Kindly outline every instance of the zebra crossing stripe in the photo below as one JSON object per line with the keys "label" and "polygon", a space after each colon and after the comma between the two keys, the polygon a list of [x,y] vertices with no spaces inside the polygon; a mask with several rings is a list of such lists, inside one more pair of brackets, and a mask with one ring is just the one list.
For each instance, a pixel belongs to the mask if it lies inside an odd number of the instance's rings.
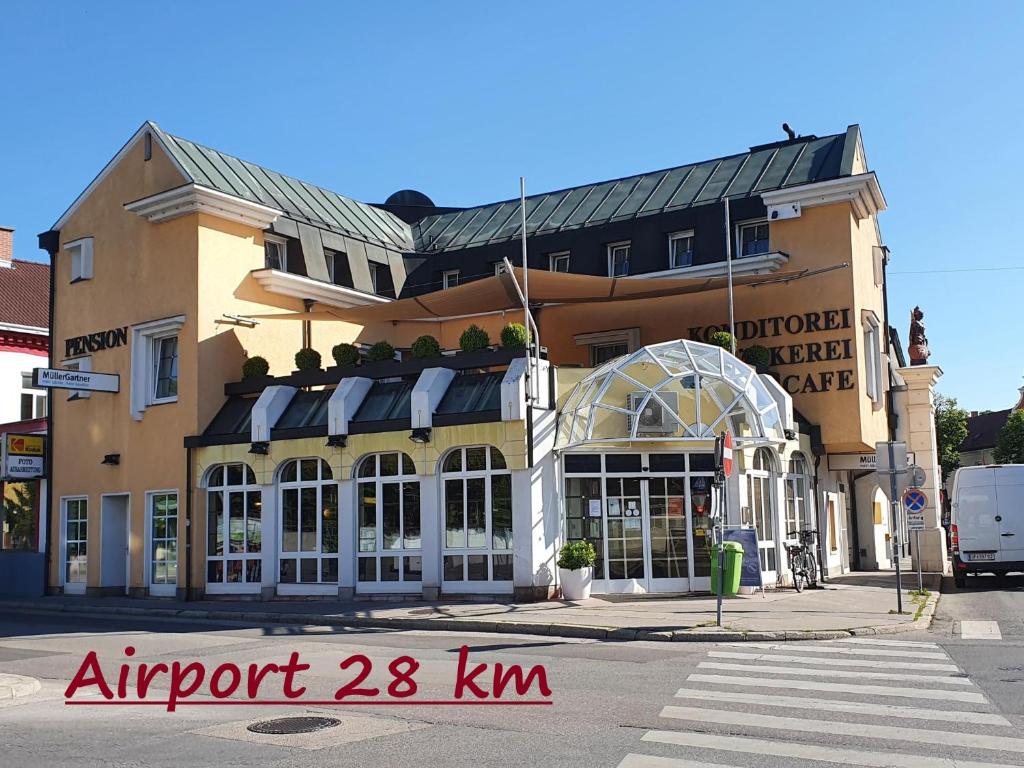
{"label": "zebra crossing stripe", "polygon": [[860,685],[807,680],[777,679],[743,676],[696,674],[687,676],[687,682],[703,682],[751,687],[814,691],[840,692],[868,696],[879,696],[979,703],[985,703],[986,699],[980,692],[919,688],[902,688],[886,685]]}
{"label": "zebra crossing stripe", "polygon": [[868,638],[852,637],[854,638],[842,638],[835,641],[839,643],[859,645],[866,645],[932,649],[939,650],[939,646],[935,643],[929,642],[911,641]]}
{"label": "zebra crossing stripe", "polygon": [[1003,639],[997,621],[960,621],[960,635],[961,639],[979,639],[998,640]]}
{"label": "zebra crossing stripe", "polygon": [[[642,741],[755,755],[761,758],[766,755],[788,758],[876,768],[1020,768],[1019,766],[945,758],[934,755],[914,755],[901,753],[868,751],[731,736],[721,734],[680,731],[651,731],[641,736]],[[655,763],[632,763],[630,768],[670,768],[674,766],[682,768],[687,764]]]}
{"label": "zebra crossing stripe", "polygon": [[[927,659],[948,661],[949,657],[943,652],[932,652],[925,650],[906,650],[864,647],[814,646],[801,644],[798,649],[802,653],[829,654],[838,654],[862,656],[876,656],[888,658],[900,658]],[[765,642],[745,642],[741,643],[725,643],[719,644],[732,647],[752,649],[763,649],[777,651],[792,651],[794,645]]]}
{"label": "zebra crossing stripe", "polygon": [[852,713],[882,717],[940,721],[947,725],[952,719],[959,723],[969,723],[1011,726],[1010,722],[1000,715],[992,713],[927,709],[887,704],[832,700],[826,700],[804,697],[773,695],[761,693],[753,694],[734,691],[720,691],[680,688],[675,698],[705,701],[730,702],[794,709]]}
{"label": "zebra crossing stripe", "polygon": [[[712,658],[743,660],[788,662],[813,665],[838,666],[880,669],[890,669],[893,665],[891,661],[879,659],[817,658],[813,657],[789,654],[773,654],[720,651],[709,651],[708,656]],[[932,662],[917,663],[901,661],[898,665],[901,670],[919,670],[930,671],[959,672],[957,665]]]}
{"label": "zebra crossing stripe", "polygon": [[803,667],[774,666],[710,662],[700,662],[697,669],[711,669],[743,672],[825,677],[865,679],[894,680],[955,685],[974,686],[969,678],[938,675],[923,675],[888,672],[873,672],[854,670],[811,669]]}
{"label": "zebra crossing stripe", "polygon": [[630,753],[619,764],[617,768],[729,768],[722,765],[676,758],[670,758]]}
{"label": "zebra crossing stripe", "polygon": [[[665,706],[661,713],[662,717],[696,722],[766,728],[777,730],[840,735],[872,739],[885,739],[943,745],[953,747],[1024,753],[1024,739],[999,736],[871,724],[819,720],[691,707]],[[955,714],[951,713],[951,719],[955,718]]]}

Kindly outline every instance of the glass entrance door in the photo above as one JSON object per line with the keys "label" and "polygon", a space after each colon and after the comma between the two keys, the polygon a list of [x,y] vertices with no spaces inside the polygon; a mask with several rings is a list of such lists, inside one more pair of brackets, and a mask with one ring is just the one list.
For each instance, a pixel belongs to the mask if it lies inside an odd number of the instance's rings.
{"label": "glass entrance door", "polygon": [[605,533],[607,581],[607,591],[615,593],[645,592],[649,590],[650,567],[645,532],[648,528],[648,516],[644,500],[647,480],[637,477],[607,477],[605,481]]}

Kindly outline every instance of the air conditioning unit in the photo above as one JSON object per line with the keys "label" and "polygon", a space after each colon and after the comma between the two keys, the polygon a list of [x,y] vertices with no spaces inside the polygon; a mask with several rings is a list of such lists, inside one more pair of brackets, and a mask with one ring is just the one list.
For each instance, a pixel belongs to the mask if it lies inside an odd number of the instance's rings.
{"label": "air conditioning unit", "polygon": [[[647,402],[642,411],[636,416],[638,420],[637,435],[647,435],[656,434],[665,435],[674,433],[677,429],[679,423],[673,415],[667,412],[661,403],[652,396]],[[660,397],[674,412],[678,413],[678,396],[676,392],[658,392]],[[628,395],[628,409],[635,412],[643,401],[647,393],[643,392],[633,392]],[[628,429],[632,435],[633,421],[634,417],[630,416],[627,420]]]}

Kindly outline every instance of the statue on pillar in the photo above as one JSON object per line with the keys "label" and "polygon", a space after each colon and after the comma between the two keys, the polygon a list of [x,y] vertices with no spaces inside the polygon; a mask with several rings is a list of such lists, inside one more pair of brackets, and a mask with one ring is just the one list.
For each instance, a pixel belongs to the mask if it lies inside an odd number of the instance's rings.
{"label": "statue on pillar", "polygon": [[909,332],[909,344],[908,351],[912,366],[926,365],[931,353],[928,347],[928,342],[925,332],[925,326],[923,322],[924,312],[916,305],[911,314],[911,320]]}

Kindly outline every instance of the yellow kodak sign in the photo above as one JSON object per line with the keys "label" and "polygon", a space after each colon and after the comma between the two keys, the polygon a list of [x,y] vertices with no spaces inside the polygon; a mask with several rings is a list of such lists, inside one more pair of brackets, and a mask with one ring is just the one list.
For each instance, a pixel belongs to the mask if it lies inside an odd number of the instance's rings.
{"label": "yellow kodak sign", "polygon": [[45,453],[45,437],[36,435],[6,434],[6,450],[8,455],[27,456],[43,456]]}

